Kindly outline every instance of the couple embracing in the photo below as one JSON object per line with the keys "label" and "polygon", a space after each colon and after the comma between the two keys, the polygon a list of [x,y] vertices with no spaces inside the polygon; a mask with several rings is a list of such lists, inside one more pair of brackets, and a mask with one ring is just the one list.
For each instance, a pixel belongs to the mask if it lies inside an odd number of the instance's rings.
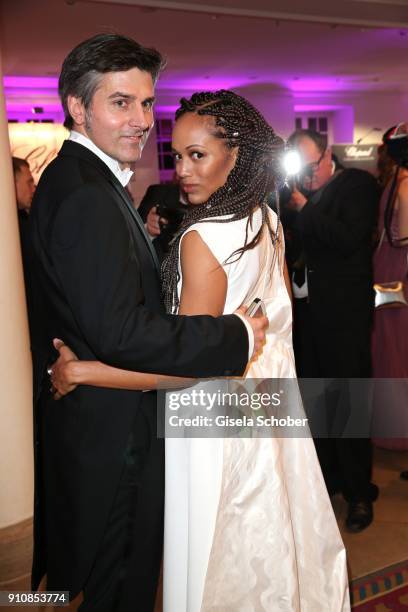
{"label": "couple embracing", "polygon": [[[150,239],[125,189],[131,175],[129,165],[139,158],[153,122],[154,85],[163,63],[159,53],[123,36],[98,35],[77,46],[64,60],[58,87],[70,136],[42,176],[32,205],[31,230],[36,257],[34,271],[43,308],[33,316],[42,329],[41,340],[33,347],[36,378],[36,481],[33,589],[46,574],[47,590],[69,590],[71,599],[82,593],[81,612],[149,612],[153,610],[165,534],[164,567],[164,612],[232,611],[343,612],[349,609],[345,554],[311,439],[217,440],[166,440],[166,478],[163,440],[157,438],[156,388],[177,385],[177,377],[245,376],[295,378],[291,333],[291,308],[284,263],[284,244],[278,218],[267,208],[266,195],[276,187],[282,142],[252,105],[232,92],[199,93],[181,101],[172,138],[176,170],[189,202],[188,212],[160,270]],[[268,317],[250,318],[238,310],[261,284],[268,306]],[[53,386],[47,384],[48,364]]]}

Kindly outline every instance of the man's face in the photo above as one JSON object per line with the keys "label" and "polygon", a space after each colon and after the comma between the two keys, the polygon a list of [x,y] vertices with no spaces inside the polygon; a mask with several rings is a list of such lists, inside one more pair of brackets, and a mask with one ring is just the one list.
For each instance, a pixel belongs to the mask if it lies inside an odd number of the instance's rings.
{"label": "man's face", "polygon": [[75,123],[74,129],[84,134],[98,147],[109,156],[115,159],[124,167],[140,158],[143,148],[154,122],[153,115],[154,87],[151,75],[147,72],[133,68],[127,71],[111,72],[103,75],[97,89],[94,94],[90,107],[85,111],[82,103],[77,98],[69,97],[68,104]]}
{"label": "man's face", "polygon": [[32,201],[35,190],[34,180],[31,173],[29,168],[23,165],[16,173],[15,178],[16,197],[17,203],[18,208],[27,212],[31,211],[30,210]]}
{"label": "man's face", "polygon": [[332,175],[332,168],[331,149],[327,148],[323,154],[319,149],[313,140],[307,137],[302,137],[297,144],[297,148],[302,159],[303,166],[307,166],[308,171],[302,180],[302,186],[309,191],[316,191],[328,181]]}

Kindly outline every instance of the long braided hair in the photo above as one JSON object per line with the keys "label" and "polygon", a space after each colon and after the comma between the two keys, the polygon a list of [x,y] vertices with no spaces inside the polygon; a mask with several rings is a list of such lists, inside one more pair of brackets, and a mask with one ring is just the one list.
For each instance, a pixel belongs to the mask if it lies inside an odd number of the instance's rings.
{"label": "long braided hair", "polygon": [[[202,204],[189,206],[182,223],[172,241],[169,252],[162,265],[162,285],[163,299],[167,312],[174,312],[179,304],[177,293],[179,252],[180,241],[184,232],[195,223],[205,220],[209,222],[226,223],[248,217],[245,242],[241,249],[232,254],[228,260],[234,255],[241,257],[244,251],[253,248],[260,242],[265,225],[269,232],[276,250],[279,237],[279,218],[275,232],[271,226],[268,215],[267,194],[274,190],[277,192],[283,180],[280,159],[283,149],[283,140],[278,137],[263,117],[247,100],[231,91],[222,90],[215,92],[195,93],[190,99],[182,98],[176,114],[176,121],[186,113],[195,113],[214,117],[214,136],[225,140],[226,146],[230,148],[239,147],[236,162],[224,185],[218,189]],[[258,206],[262,211],[262,226],[253,239],[248,244],[248,233],[253,213]],[[218,218],[228,214],[228,218]]]}

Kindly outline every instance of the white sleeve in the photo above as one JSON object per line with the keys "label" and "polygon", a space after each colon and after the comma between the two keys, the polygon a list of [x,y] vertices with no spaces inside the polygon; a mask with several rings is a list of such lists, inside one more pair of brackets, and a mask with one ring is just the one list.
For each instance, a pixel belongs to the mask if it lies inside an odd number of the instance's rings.
{"label": "white sleeve", "polygon": [[248,362],[250,361],[253,355],[254,347],[254,334],[252,328],[245,318],[240,314],[236,314],[236,316],[237,316],[241,319],[245,326],[248,334]]}

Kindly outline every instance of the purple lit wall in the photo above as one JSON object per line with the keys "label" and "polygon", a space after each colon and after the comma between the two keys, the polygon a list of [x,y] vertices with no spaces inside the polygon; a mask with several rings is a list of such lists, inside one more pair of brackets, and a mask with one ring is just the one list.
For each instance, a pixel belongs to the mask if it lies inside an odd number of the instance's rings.
{"label": "purple lit wall", "polygon": [[[64,117],[58,95],[58,79],[49,77],[4,76],[3,80],[6,102],[6,107],[8,119],[21,122],[25,122],[31,120],[52,120],[57,123],[62,123]],[[37,114],[33,113],[33,107],[41,107],[44,112]]]}
{"label": "purple lit wall", "polygon": [[353,142],[354,119],[354,111],[353,106],[349,105],[324,104],[314,103],[302,104],[296,103],[294,108],[296,113],[320,113],[330,116],[331,134],[331,139],[333,143],[349,143]]}
{"label": "purple lit wall", "polygon": [[[155,110],[158,115],[173,116],[181,97],[190,95],[194,90],[203,89],[213,90],[229,87],[248,98],[254,105],[258,107],[278,133],[286,137],[293,131],[295,113],[303,112],[327,114],[330,118],[332,138],[334,143],[353,142],[353,134],[355,123],[359,124],[359,117],[355,116],[355,105],[363,109],[363,103],[358,104],[358,100],[350,98],[346,92],[342,91],[338,79],[325,77],[289,79],[284,89],[270,83],[248,83],[238,79],[207,79],[195,80],[191,78],[171,79],[171,87],[164,76],[158,87],[158,103]],[[20,122],[51,120],[57,123],[63,123],[63,114],[58,95],[58,78],[51,77],[5,76],[4,82],[8,119]],[[32,109],[36,106],[41,107],[44,112],[40,114],[33,114]]]}
{"label": "purple lit wall", "polygon": [[354,108],[351,106],[344,106],[334,112],[332,125],[333,129],[333,143],[352,143],[354,134]]}
{"label": "purple lit wall", "polygon": [[339,78],[329,77],[317,77],[313,78],[303,77],[296,77],[285,82],[288,89],[295,93],[304,93],[327,92],[344,91],[344,85]]}
{"label": "purple lit wall", "polygon": [[[196,90],[216,90],[222,88],[232,88],[246,97],[260,110],[279,134],[286,138],[294,129],[294,113],[303,108],[312,111],[328,111],[332,116],[334,140],[338,142],[351,142],[353,133],[353,113],[351,108],[335,105],[334,101],[327,105],[319,103],[319,96],[315,92],[324,87],[334,90],[336,85],[336,79],[322,79],[290,81],[286,89],[278,88],[272,84],[259,84],[245,82],[241,79],[180,79],[171,80],[171,88],[165,78],[159,85],[156,111],[157,115],[174,116],[180,97],[190,95]],[[52,77],[5,76],[4,81],[8,119],[20,122],[50,120],[59,123],[63,123],[63,114],[58,95],[58,78]],[[39,106],[45,111],[40,114],[33,114],[32,109]],[[304,98],[314,97],[308,104],[304,104]]]}
{"label": "purple lit wall", "polygon": [[30,90],[42,90],[46,89],[56,91],[58,87],[58,79],[55,77],[41,77],[7,76],[3,76],[3,82],[5,89],[14,89],[19,90],[23,89]]}

